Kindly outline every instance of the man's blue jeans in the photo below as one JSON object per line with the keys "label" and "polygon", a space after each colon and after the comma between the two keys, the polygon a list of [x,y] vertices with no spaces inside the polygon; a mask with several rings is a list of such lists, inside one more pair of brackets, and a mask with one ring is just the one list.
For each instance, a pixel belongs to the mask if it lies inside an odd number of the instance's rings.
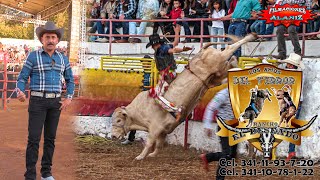
{"label": "man's blue jeans", "polygon": [[[236,22],[231,23],[228,30],[228,34],[233,35],[240,37],[244,37],[246,34],[246,27],[247,23],[246,22],[238,21]],[[241,47],[237,49],[234,53],[234,54],[238,59],[241,55]]]}
{"label": "man's blue jeans", "polygon": [[[112,25],[112,34],[119,34],[119,32],[115,29],[121,27],[123,28],[123,34],[128,35],[129,33],[129,22],[113,22]],[[110,30],[110,23],[108,22],[105,23],[105,25],[107,28],[107,29],[106,33],[104,33],[104,29],[101,22],[97,22],[97,26],[98,32],[99,34],[109,34]],[[128,40],[129,37],[124,37],[123,39]],[[121,39],[120,37],[115,37],[115,39]],[[130,18],[124,18],[127,19],[132,19]],[[102,37],[104,36],[100,37],[100,38],[104,38]]]}
{"label": "man's blue jeans", "polygon": [[[224,35],[224,28],[222,28],[212,27],[211,31],[211,35]],[[211,38],[211,42],[219,42],[217,41],[221,42],[224,42],[224,38]],[[214,44],[213,46],[216,50],[217,48],[217,44]],[[221,44],[221,48],[225,48],[225,44]]]}
{"label": "man's blue jeans", "polygon": [[263,20],[256,20],[251,26],[250,28],[252,33],[253,32],[258,33],[260,35],[265,35],[266,33],[266,22]]}

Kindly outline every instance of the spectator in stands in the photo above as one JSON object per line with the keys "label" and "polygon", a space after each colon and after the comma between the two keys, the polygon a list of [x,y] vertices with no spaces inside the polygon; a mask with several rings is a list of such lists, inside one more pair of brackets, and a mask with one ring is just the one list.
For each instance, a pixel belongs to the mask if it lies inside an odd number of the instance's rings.
{"label": "spectator in stands", "polygon": [[[137,19],[146,20],[148,20],[155,19],[159,10],[159,1],[157,0],[140,0],[138,6],[137,15]],[[148,22],[141,22],[138,29],[137,33],[138,35],[142,35],[145,34],[146,29]],[[140,38],[136,38],[135,37],[134,42],[141,42],[141,40]]]}
{"label": "spectator in stands", "polygon": [[[168,18],[173,19],[181,19],[181,15],[183,12],[182,8],[181,10],[181,5],[180,0],[173,0],[173,8],[170,12]],[[178,35],[180,34],[182,22],[180,21],[175,21],[171,24],[173,24],[175,34],[176,33],[178,33]]]}
{"label": "spectator in stands", "polygon": [[[115,18],[120,20],[129,19],[133,19],[133,16],[135,12],[135,0],[120,0],[116,5],[115,9],[114,14],[110,15],[109,18],[110,19],[111,19]],[[116,29],[116,27],[122,27],[123,33],[124,35],[128,35],[129,33],[129,22],[114,22],[112,25],[112,34],[119,34]],[[129,41],[128,42],[129,37],[125,37],[121,38],[119,37],[115,37],[115,40],[112,42],[123,43],[128,43]],[[106,34],[109,34],[110,30],[110,28],[107,28]],[[106,22],[106,27],[109,27],[110,22]],[[110,38],[107,38],[107,40],[110,40]]]}
{"label": "spectator in stands", "polygon": [[[212,18],[217,18],[217,19],[221,18],[225,16],[225,11],[224,4],[222,0],[213,0],[209,5],[209,7],[212,13]],[[219,20],[213,20],[212,23],[211,35],[224,35],[224,26],[223,21]],[[213,37],[211,41],[214,42],[224,42],[224,38],[219,38]],[[225,44],[221,44],[221,50],[224,50],[225,48]],[[215,44],[212,46],[217,49],[217,45]]]}
{"label": "spectator in stands", "polygon": [[[313,11],[314,14],[319,14],[320,10],[320,0],[313,0],[312,3],[311,7]],[[315,16],[313,21],[314,25],[313,32],[318,32],[319,30],[320,21],[320,17],[319,16]],[[316,39],[314,40],[318,39],[317,36],[318,35],[314,35],[313,34],[312,39]]]}
{"label": "spectator in stands", "polygon": [[[204,117],[203,116],[204,128],[205,132],[208,137],[212,137],[213,134],[212,129],[213,129],[212,122],[213,120],[216,124],[216,118],[214,114],[216,114],[224,120],[230,120],[234,119],[233,111],[230,103],[229,92],[228,88],[226,87],[217,93],[211,101],[210,101],[205,110]],[[200,156],[204,168],[207,172],[209,169],[207,164],[213,161],[218,161],[223,158],[230,160],[236,157],[237,151],[237,145],[231,146],[229,144],[229,137],[219,137],[221,146],[222,152],[202,154]],[[224,176],[220,174],[221,167],[219,164],[216,173],[216,179],[219,180],[223,180]],[[218,125],[218,130],[219,132],[220,128]],[[226,84],[226,82],[228,81],[224,80]]]}
{"label": "spectator in stands", "polygon": [[[293,46],[294,48],[294,52],[297,54],[301,55],[301,48],[299,42],[298,33],[297,35],[296,27],[293,25],[291,25],[287,28],[283,25],[279,25],[277,28],[276,35],[277,33],[278,53],[280,54],[272,56],[275,57],[273,58],[284,60],[286,57],[286,46],[284,34],[285,34],[286,30],[287,29]],[[279,0],[275,3],[278,4],[282,5],[287,4],[298,4],[302,1],[298,0]]]}
{"label": "spectator in stands", "polygon": [[[129,35],[136,35],[137,33],[137,22],[132,22],[134,21],[130,22],[129,23]],[[138,7],[139,0],[135,0],[133,1],[134,3],[134,12],[132,16],[132,19],[136,19],[136,18]],[[129,37],[128,41],[131,43],[140,43],[140,39],[138,39],[135,37]]]}
{"label": "spectator in stands", "polygon": [[[265,35],[269,35],[273,34],[274,28],[274,24],[272,23],[266,25],[266,30]],[[277,0],[267,0],[267,7],[272,6],[274,6],[276,1]],[[266,38],[266,40],[271,40],[272,38],[273,37],[270,37]]]}
{"label": "spectator in stands", "polygon": [[[100,8],[99,3],[95,2],[94,2],[92,7],[90,11],[90,18],[95,19],[101,18],[100,17]],[[92,28],[94,25],[91,25]]]}
{"label": "spectator in stands", "polygon": [[[201,1],[197,1],[195,7],[195,12],[196,18],[208,18],[211,13],[210,9],[208,7],[208,0],[199,0]],[[196,21],[198,22],[195,22],[194,31],[194,35],[200,35],[201,26],[201,22],[200,21]],[[203,21],[203,35],[209,35],[209,31],[208,27],[209,25],[209,21]],[[210,38],[203,38],[204,42],[210,42]],[[200,39],[195,37],[194,42],[200,42]]]}
{"label": "spectator in stands", "polygon": [[[260,4],[258,0],[239,0],[236,4],[236,6],[233,13],[226,16],[224,17],[230,17],[232,18],[231,23],[228,30],[228,34],[233,35],[240,37],[244,37],[246,33],[246,28],[248,20],[252,17],[257,18],[261,8]],[[241,46],[240,48],[236,50],[234,54],[237,58],[241,56]]]}
{"label": "spectator in stands", "polygon": [[[90,18],[92,19],[96,19],[100,18],[100,8],[99,3],[95,2],[93,2],[93,4],[90,10]],[[91,27],[89,31],[89,33],[95,33],[97,30],[97,22],[93,21],[89,21],[89,27]],[[90,36],[90,40],[95,40],[96,38],[96,36],[92,36],[91,38]]]}
{"label": "spectator in stands", "polygon": [[[196,11],[195,10],[196,0],[185,0],[184,7],[182,15],[182,19],[187,19],[185,20],[192,18],[196,18],[196,14],[195,16]],[[190,26],[194,26],[194,21],[182,21],[182,25],[184,28],[185,35],[191,35],[191,33]],[[191,38],[186,37],[184,41],[181,41],[184,43],[191,42]]]}
{"label": "spectator in stands", "polygon": [[[101,13],[101,19],[112,19],[113,17],[114,12],[116,7],[118,3],[116,0],[108,0],[106,4],[105,4],[101,10],[100,15]],[[97,29],[99,34],[106,34],[104,30],[105,27],[109,29],[109,23],[108,23],[105,21],[99,21],[95,24],[97,25]],[[100,36],[96,41],[97,42],[108,42],[108,38],[104,36]],[[112,32],[114,34],[119,34],[114,28]],[[117,24],[118,23],[113,23],[113,26],[116,26]],[[95,29],[92,33],[96,32],[96,30]]]}
{"label": "spectator in stands", "polygon": [[[157,15],[157,19],[168,19],[169,17],[169,15],[173,7],[173,3],[172,0],[163,0],[160,5],[160,7],[159,11]],[[171,35],[175,34],[172,22],[156,22],[154,23],[153,34],[157,34],[158,32],[159,26],[163,34],[169,33]],[[173,38],[167,38],[171,41],[173,41],[175,39]]]}
{"label": "spectator in stands", "polygon": [[[258,20],[255,20],[253,24],[250,26],[251,32],[257,33],[259,35],[265,35],[266,33],[266,22],[265,20],[261,20],[257,19]],[[263,10],[267,9],[267,0],[259,0],[259,1],[261,5],[261,9]],[[265,41],[265,39],[263,38],[259,38],[258,41]]]}

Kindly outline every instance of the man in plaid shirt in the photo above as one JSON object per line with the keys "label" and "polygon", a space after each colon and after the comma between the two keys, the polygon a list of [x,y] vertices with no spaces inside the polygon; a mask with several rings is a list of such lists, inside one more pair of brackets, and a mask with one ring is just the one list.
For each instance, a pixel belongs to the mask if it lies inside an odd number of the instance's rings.
{"label": "man in plaid shirt", "polygon": [[[115,11],[113,15],[110,15],[109,19],[113,19],[115,18],[120,20],[129,19],[134,19],[134,16],[136,8],[136,4],[135,0],[119,0],[119,1],[115,9]],[[117,33],[115,28],[118,27],[122,27],[123,29],[123,33],[124,35],[128,35],[129,33],[129,22],[115,22],[117,23],[113,23],[112,30],[112,32],[116,32]],[[129,38],[130,37],[123,37],[122,39],[120,38],[114,38],[117,39],[113,42],[123,43],[127,43]],[[109,23],[105,23],[108,28],[106,34],[109,34]]]}

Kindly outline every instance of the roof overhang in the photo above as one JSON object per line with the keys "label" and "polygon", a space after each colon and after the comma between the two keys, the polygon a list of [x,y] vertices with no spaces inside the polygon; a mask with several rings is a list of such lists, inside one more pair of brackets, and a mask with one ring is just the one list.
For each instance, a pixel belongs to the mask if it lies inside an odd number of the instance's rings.
{"label": "roof overhang", "polygon": [[41,19],[44,19],[54,15],[64,10],[68,7],[71,2],[71,0],[0,0],[0,4],[13,8],[18,10],[35,16],[39,13],[41,15]]}

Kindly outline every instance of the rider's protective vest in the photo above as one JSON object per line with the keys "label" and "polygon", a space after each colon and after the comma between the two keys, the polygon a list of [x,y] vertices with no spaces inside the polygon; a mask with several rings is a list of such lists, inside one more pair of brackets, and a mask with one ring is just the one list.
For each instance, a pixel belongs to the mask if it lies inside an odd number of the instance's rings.
{"label": "rider's protective vest", "polygon": [[159,72],[165,69],[166,69],[169,65],[171,70],[175,70],[177,68],[176,63],[174,59],[174,58],[173,54],[168,53],[168,50],[174,47],[170,44],[161,44],[161,45],[157,50],[155,53],[155,58],[156,66]]}

